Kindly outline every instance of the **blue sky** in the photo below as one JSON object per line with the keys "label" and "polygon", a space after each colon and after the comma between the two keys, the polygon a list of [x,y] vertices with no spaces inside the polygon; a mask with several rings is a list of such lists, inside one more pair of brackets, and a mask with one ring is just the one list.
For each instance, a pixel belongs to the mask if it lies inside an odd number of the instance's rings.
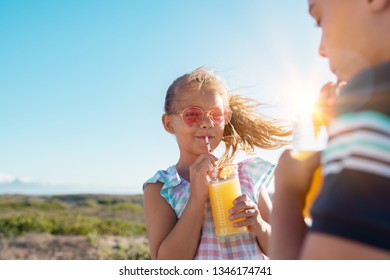
{"label": "blue sky", "polygon": [[[0,154],[0,176],[12,175],[36,180],[77,186],[81,192],[141,193],[143,182],[154,174],[157,169],[163,169],[177,162],[178,154],[175,139],[163,130],[161,120],[166,89],[175,78],[200,66],[207,65],[223,77],[232,88],[241,90],[242,94],[269,104],[264,112],[276,116],[289,115],[289,106],[304,94],[314,98],[322,85],[333,78],[328,69],[327,60],[318,56],[320,32],[308,14],[306,1],[212,0],[163,1],[155,0],[116,0],[112,1],[72,0],[63,1],[41,0],[1,0],[0,5]],[[281,150],[271,152],[258,150],[257,154],[275,162]]]}

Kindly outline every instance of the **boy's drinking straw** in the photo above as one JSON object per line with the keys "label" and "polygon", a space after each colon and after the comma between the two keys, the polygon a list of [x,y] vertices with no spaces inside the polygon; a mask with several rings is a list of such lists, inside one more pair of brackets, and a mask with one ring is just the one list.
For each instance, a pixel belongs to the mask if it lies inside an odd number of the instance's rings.
{"label": "boy's drinking straw", "polygon": [[340,92],[343,86],[344,87],[347,83],[344,81],[340,81],[339,79],[336,83],[336,87],[335,92],[336,96],[339,96]]}

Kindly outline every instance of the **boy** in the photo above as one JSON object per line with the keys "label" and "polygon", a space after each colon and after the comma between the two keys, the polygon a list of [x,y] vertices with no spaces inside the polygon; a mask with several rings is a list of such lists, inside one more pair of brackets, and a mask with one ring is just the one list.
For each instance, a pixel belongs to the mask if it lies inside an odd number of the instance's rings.
{"label": "boy", "polygon": [[[390,0],[308,0],[310,13],[322,30],[322,37],[319,50],[322,56],[328,58],[330,67],[339,80],[347,82],[336,102],[334,114],[335,118],[329,128],[329,142],[327,150],[321,155],[317,154],[304,161],[299,162],[291,158],[289,151],[285,151],[281,156],[275,175],[275,186],[274,205],[271,220],[272,229],[270,258],[278,259],[390,259],[390,35]],[[319,164],[320,156],[324,178],[322,190],[312,209],[313,225],[307,228],[302,216],[302,210],[313,172]]]}

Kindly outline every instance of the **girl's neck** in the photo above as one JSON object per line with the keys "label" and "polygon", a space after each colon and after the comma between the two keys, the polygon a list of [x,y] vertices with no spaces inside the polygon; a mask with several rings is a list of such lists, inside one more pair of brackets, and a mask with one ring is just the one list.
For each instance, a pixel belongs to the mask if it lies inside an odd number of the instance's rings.
{"label": "girl's neck", "polygon": [[180,158],[176,165],[176,169],[179,175],[187,181],[190,182],[190,173],[189,169],[190,167],[196,159],[197,158],[191,159],[185,159],[182,157],[180,157]]}
{"label": "girl's neck", "polygon": [[182,168],[177,165],[176,164],[176,169],[177,171],[180,176],[180,177],[184,178],[187,182],[190,182],[190,175],[189,168]]}

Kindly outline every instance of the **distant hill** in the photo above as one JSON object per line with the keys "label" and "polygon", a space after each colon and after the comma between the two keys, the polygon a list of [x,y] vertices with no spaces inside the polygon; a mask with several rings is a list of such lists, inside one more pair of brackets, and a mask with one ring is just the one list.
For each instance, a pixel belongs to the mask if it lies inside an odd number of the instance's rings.
{"label": "distant hill", "polygon": [[67,203],[77,203],[82,204],[86,202],[91,200],[95,201],[100,204],[115,204],[128,203],[143,206],[143,195],[121,195],[101,194],[72,194],[68,195],[55,195],[51,197]]}
{"label": "distant hill", "polygon": [[[92,186],[71,186],[63,184],[56,184],[23,179],[13,176],[9,176],[5,179],[0,176],[0,194],[13,194],[36,195],[55,195],[76,194],[97,193],[118,194],[118,193],[107,191],[100,191],[99,188]],[[111,190],[116,190],[117,188],[112,187]]]}
{"label": "distant hill", "polygon": [[68,186],[62,185],[57,185],[48,183],[34,182],[27,182],[22,180],[16,177],[14,180],[6,182],[0,182],[0,194],[16,194],[39,195],[50,195],[68,193],[74,193],[72,192],[79,193],[76,189],[72,190],[72,188]]}

